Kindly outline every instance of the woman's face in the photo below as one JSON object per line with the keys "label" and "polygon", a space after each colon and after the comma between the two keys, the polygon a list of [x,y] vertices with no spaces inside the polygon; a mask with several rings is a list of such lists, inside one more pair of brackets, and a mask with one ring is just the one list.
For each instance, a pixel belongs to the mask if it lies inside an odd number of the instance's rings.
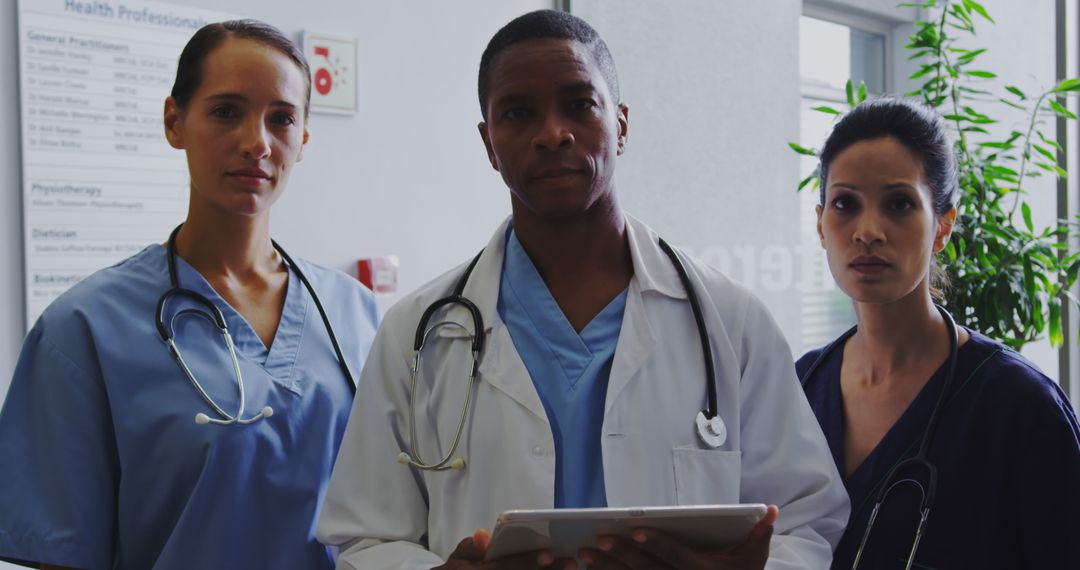
{"label": "woman's face", "polygon": [[826,251],[830,270],[839,287],[856,302],[879,304],[894,302],[916,291],[928,291],[928,276],[932,256],[943,248],[948,240],[955,217],[955,209],[943,216],[934,215],[931,190],[925,181],[921,161],[895,138],[885,137],[857,142],[838,154],[829,167],[824,206],[818,206],[818,231],[822,246]]}
{"label": "woman's face", "polygon": [[193,206],[211,208],[239,215],[252,216],[267,212],[286,186],[294,164],[300,161],[308,137],[305,118],[306,79],[301,69],[282,52],[256,41],[230,37],[207,55],[202,64],[202,80],[185,109],[180,109],[171,97],[165,101],[165,134],[173,147],[185,150],[190,174]]}

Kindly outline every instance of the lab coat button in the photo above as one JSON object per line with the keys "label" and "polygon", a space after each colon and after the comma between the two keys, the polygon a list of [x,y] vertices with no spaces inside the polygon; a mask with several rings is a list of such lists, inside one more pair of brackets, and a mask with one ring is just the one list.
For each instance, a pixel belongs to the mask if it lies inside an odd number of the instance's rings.
{"label": "lab coat button", "polygon": [[532,451],[534,455],[538,457],[542,457],[544,454],[544,449],[541,445],[537,445],[533,447]]}

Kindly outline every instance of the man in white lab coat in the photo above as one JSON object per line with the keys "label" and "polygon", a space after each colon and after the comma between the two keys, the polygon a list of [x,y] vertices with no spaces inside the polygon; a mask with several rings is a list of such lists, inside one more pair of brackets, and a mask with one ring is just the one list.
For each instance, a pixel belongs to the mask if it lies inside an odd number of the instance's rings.
{"label": "man in white lab coat", "polygon": [[[587,23],[559,11],[539,11],[515,19],[493,37],[480,63],[479,94],[484,121],[478,126],[490,160],[510,189],[512,216],[497,231],[472,266],[464,263],[402,300],[385,316],[365,368],[318,527],[319,540],[340,547],[339,568],[536,568],[565,565],[545,550],[483,563],[487,529],[503,510],[531,508],[756,503],[775,505],[741,545],[719,552],[695,550],[650,529],[629,540],[598,537],[595,547],[581,550],[577,558],[597,568],[826,568],[849,515],[848,500],[825,441],[798,385],[788,345],[759,300],[708,266],[681,255],[690,288],[699,301],[716,374],[715,421],[704,432],[696,419],[709,404],[702,344],[683,280],[653,231],[620,209],[615,188],[615,162],[627,143],[628,107],[620,102],[614,66],[606,46]],[[418,336],[417,328],[427,308],[457,290],[475,305],[476,315],[459,302],[437,307]],[[414,386],[411,373],[416,342],[424,343]],[[474,347],[480,350],[478,374],[470,381]],[[417,468],[424,461],[453,468],[438,471]],[[468,413],[457,439],[463,405]],[[471,336],[479,323],[482,345]]]}

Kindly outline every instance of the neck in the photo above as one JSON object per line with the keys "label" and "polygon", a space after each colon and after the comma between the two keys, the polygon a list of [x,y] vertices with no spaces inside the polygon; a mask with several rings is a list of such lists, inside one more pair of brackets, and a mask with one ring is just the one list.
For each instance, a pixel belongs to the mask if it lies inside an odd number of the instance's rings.
{"label": "neck", "polygon": [[239,217],[197,207],[194,202],[189,209],[189,214],[176,238],[177,254],[208,279],[212,280],[216,277],[231,277],[241,279],[257,274],[275,272],[281,268],[281,259],[273,247],[269,232],[269,215]]}
{"label": "neck", "polygon": [[941,361],[947,356],[949,349],[948,329],[944,319],[934,306],[927,288],[918,286],[911,294],[895,302],[883,304],[854,303],[859,329],[849,342],[850,353],[845,349],[845,356],[852,355],[856,369],[864,371],[861,376],[871,383],[879,383],[893,377],[904,377],[903,372]]}
{"label": "neck", "polygon": [[523,206],[514,199],[513,206],[513,224],[516,235],[542,277],[550,286],[553,279],[575,279],[584,274],[601,274],[625,276],[627,283],[633,271],[626,234],[625,216],[612,195],[610,200],[591,208],[583,215],[563,220],[543,220],[528,214]]}

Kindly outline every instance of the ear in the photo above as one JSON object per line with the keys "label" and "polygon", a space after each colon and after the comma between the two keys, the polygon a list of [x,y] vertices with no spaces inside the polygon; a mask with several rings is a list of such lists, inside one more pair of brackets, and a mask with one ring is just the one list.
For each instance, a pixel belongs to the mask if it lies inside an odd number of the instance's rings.
{"label": "ear", "polygon": [[305,118],[305,125],[303,131],[302,139],[302,143],[297,157],[296,162],[301,162],[304,155],[304,151],[309,140],[309,132],[307,126],[307,121]]}
{"label": "ear", "polygon": [[621,155],[625,152],[625,148],[628,137],[628,117],[629,109],[627,105],[623,103],[619,103],[617,110],[617,118],[619,131],[618,138],[618,142],[617,155]]}
{"label": "ear", "polygon": [[957,216],[957,211],[955,207],[946,212],[943,216],[937,216],[937,228],[933,245],[933,253],[937,253],[944,249],[950,240],[953,229],[954,229]]}
{"label": "ear", "polygon": [[165,135],[168,142],[174,149],[183,149],[182,112],[173,97],[170,96],[165,99],[164,107],[163,120]]}
{"label": "ear", "polygon": [[817,219],[816,227],[819,238],[819,242],[823,250],[826,248],[825,239],[822,222],[823,208],[820,204],[815,207]]}
{"label": "ear", "polygon": [[493,150],[487,123],[482,121],[478,125],[478,129],[486,150],[488,156],[489,162],[494,170],[499,171],[499,169],[495,154]]}

